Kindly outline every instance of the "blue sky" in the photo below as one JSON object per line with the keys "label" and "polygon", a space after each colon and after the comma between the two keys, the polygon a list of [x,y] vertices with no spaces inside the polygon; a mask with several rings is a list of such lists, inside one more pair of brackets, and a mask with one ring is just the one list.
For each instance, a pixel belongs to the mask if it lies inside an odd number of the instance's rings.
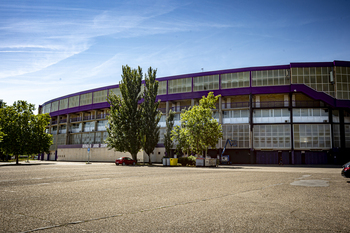
{"label": "blue sky", "polygon": [[346,0],[323,1],[319,0],[232,1],[206,1],[202,0],[186,1],[144,1],[66,0],[62,1],[48,0],[0,0],[0,98],[9,104],[20,99],[39,105],[51,99],[76,92],[119,83],[122,65],[127,64],[132,67],[141,66],[145,72],[149,66],[158,69],[157,77],[199,72],[226,69],[257,66],[282,65],[292,62],[303,62],[344,60],[350,61],[350,1]]}

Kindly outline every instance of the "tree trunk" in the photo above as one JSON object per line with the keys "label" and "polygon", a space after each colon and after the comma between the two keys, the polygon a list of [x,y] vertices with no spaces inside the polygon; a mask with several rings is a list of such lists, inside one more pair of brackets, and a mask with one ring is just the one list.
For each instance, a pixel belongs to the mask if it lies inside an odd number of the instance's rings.
{"label": "tree trunk", "polygon": [[16,165],[20,164],[19,163],[19,156],[17,155],[15,155],[16,161]]}
{"label": "tree trunk", "polygon": [[150,154],[148,155],[149,159],[149,165],[152,165],[151,156]]}

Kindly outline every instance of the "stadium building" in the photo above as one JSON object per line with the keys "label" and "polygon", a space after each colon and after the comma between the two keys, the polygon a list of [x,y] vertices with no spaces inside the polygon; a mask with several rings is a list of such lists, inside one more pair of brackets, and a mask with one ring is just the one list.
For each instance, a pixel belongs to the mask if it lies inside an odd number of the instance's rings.
{"label": "stadium building", "polygon": [[[322,164],[343,163],[350,160],[350,61],[334,61],[332,62],[302,63],[292,63],[285,65],[243,68],[205,72],[158,78],[159,84],[158,98],[161,102],[158,109],[163,113],[160,123],[161,130],[159,143],[152,155],[152,162],[160,162],[164,154],[163,138],[166,116],[170,109],[176,112],[175,119],[175,124],[180,124],[180,114],[182,109],[198,104],[200,98],[211,91],[216,95],[221,95],[213,115],[222,126],[223,136],[216,148],[209,150],[209,154],[214,157],[222,150],[227,139],[237,140],[237,146],[226,148],[225,154],[229,154],[231,163],[264,164],[276,164],[281,160],[286,164]],[[124,153],[107,150],[104,140],[107,136],[106,128],[108,124],[107,117],[110,110],[107,98],[111,92],[120,95],[119,84],[80,92],[50,100],[39,106],[39,113],[50,113],[51,119],[47,132],[53,135],[54,139],[50,154],[42,154],[40,159],[49,160],[74,161],[86,161],[90,149],[90,161],[113,161]],[[148,161],[148,157],[141,151],[138,155],[138,161]]]}

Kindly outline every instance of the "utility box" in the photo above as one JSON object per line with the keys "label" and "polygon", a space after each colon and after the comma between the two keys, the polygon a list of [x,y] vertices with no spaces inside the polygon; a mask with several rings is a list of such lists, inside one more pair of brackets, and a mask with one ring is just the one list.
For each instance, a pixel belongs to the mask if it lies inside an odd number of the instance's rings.
{"label": "utility box", "polygon": [[208,167],[216,167],[217,161],[217,159],[209,158],[207,159],[205,159],[205,166]]}
{"label": "utility box", "polygon": [[196,167],[203,167],[205,162],[205,159],[203,158],[197,158],[196,161]]}

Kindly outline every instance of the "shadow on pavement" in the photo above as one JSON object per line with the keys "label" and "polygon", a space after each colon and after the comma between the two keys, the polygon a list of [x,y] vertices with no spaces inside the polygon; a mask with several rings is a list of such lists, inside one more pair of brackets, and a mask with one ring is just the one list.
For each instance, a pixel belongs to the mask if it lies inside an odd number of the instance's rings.
{"label": "shadow on pavement", "polygon": [[32,166],[47,165],[51,165],[54,163],[23,163],[15,164],[11,163],[5,164],[7,163],[2,163],[1,165],[0,163],[0,167],[11,166]]}

